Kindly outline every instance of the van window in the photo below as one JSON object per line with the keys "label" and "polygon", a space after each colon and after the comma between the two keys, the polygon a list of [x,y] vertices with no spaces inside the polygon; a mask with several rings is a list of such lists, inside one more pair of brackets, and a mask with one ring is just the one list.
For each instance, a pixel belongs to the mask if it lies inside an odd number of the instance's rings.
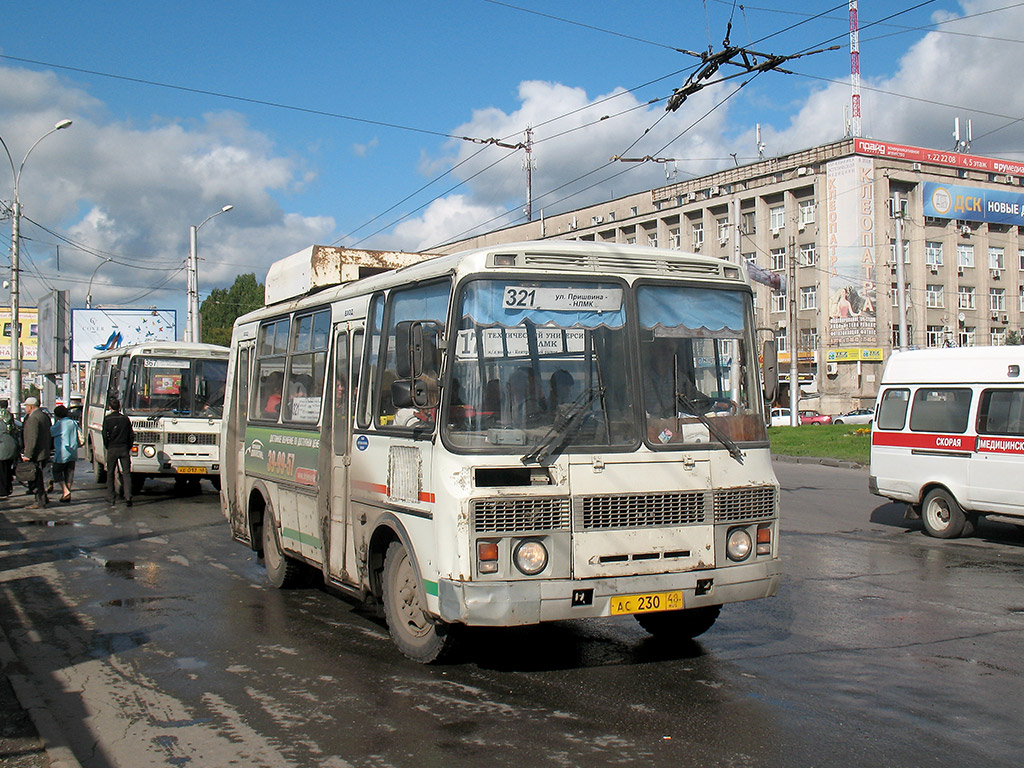
{"label": "van window", "polygon": [[909,389],[891,389],[886,391],[882,395],[876,424],[879,429],[900,430],[904,429],[909,401]]}
{"label": "van window", "polygon": [[964,433],[967,428],[972,391],[967,388],[921,388],[915,393],[910,422],[911,431],[954,433]]}
{"label": "van window", "polygon": [[980,399],[978,419],[978,433],[985,434],[1016,436],[1024,436],[1024,389],[989,389],[983,391]]}

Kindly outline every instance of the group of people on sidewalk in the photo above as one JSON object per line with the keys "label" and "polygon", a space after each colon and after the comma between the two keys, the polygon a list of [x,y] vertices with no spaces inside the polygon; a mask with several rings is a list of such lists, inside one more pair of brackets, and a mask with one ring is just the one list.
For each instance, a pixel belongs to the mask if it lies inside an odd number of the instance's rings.
{"label": "group of people on sidewalk", "polygon": [[[0,398],[0,497],[10,496],[13,490],[18,459],[31,465],[32,474],[26,483],[36,499],[28,508],[45,508],[49,503],[49,491],[61,487],[61,503],[70,503],[74,471],[79,449],[83,444],[82,430],[63,405],[56,405],[52,423],[48,413],[40,407],[37,397],[29,397],[24,402],[26,417],[20,428],[10,411],[8,400]],[[130,473],[130,453],[135,438],[130,420],[120,412],[120,402],[112,396],[108,403],[109,412],[103,422],[103,436],[106,449],[107,476],[107,496],[112,505],[115,500],[115,469],[120,468],[123,480],[122,485],[126,504],[132,507]],[[52,462],[51,481],[46,480],[46,465]]]}

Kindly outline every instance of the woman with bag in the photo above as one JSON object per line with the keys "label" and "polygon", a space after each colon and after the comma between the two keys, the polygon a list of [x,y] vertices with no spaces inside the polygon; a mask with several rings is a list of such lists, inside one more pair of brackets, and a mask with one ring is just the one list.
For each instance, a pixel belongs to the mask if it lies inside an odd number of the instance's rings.
{"label": "woman with bag", "polygon": [[61,503],[69,503],[71,499],[71,488],[73,479],[75,463],[78,456],[78,449],[81,445],[78,426],[74,419],[70,418],[67,408],[62,405],[57,405],[54,410],[55,421],[51,428],[54,452],[52,473],[54,484],[60,484],[62,492]]}

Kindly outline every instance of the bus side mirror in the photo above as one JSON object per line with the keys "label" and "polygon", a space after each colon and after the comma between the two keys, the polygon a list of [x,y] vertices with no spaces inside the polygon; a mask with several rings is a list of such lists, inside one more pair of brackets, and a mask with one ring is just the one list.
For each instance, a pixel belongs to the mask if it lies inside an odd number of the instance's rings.
{"label": "bus side mirror", "polygon": [[432,408],[438,405],[440,391],[438,374],[440,369],[439,328],[437,323],[429,321],[403,321],[396,324],[396,336],[395,343],[397,380],[392,384],[392,398],[396,407]]}
{"label": "bus side mirror", "polygon": [[766,403],[770,405],[775,399],[778,389],[778,369],[777,350],[775,341],[772,339],[765,342],[763,347],[762,370],[764,385],[764,390]]}

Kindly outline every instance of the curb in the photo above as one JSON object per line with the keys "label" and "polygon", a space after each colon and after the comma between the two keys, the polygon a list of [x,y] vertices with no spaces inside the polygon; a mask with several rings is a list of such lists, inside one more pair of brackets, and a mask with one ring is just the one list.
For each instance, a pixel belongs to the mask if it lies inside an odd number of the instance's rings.
{"label": "curb", "polygon": [[81,765],[68,745],[62,729],[47,707],[35,684],[30,677],[17,671],[21,666],[1,625],[0,628],[0,672],[5,673],[21,706],[29,716],[38,733],[52,768],[81,768]]}
{"label": "curb", "polygon": [[805,456],[793,456],[773,453],[771,457],[773,461],[786,463],[815,464],[831,467],[845,468],[850,469],[868,469],[867,465],[858,462],[828,458]]}

